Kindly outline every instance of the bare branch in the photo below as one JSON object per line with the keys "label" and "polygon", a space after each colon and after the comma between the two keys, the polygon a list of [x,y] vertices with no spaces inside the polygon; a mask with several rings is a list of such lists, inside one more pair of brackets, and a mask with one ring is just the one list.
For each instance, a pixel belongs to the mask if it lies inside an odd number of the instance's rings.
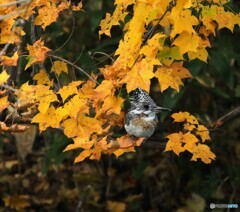
{"label": "bare branch", "polygon": [[211,124],[211,128],[212,127],[215,129],[227,123],[228,122],[233,120],[239,117],[240,117],[240,106],[239,106],[218,119],[218,120]]}

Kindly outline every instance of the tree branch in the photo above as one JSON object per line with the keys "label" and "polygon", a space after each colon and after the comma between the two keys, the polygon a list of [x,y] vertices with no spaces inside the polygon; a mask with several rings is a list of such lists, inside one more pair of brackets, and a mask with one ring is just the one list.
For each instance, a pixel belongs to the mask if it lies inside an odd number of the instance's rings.
{"label": "tree branch", "polygon": [[216,120],[218,121],[216,121],[210,125],[213,129],[215,129],[239,117],[240,117],[240,106],[239,106],[221,117]]}

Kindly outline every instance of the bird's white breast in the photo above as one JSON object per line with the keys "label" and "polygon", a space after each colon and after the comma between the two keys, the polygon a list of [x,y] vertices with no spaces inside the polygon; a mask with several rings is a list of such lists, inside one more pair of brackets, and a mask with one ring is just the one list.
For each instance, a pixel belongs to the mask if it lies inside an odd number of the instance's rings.
{"label": "bird's white breast", "polygon": [[151,136],[154,132],[157,122],[157,118],[155,114],[153,115],[144,116],[139,118],[137,119],[139,120],[134,119],[130,120],[129,123],[124,126],[126,130],[129,135],[132,135],[136,137],[146,137],[146,138]]}

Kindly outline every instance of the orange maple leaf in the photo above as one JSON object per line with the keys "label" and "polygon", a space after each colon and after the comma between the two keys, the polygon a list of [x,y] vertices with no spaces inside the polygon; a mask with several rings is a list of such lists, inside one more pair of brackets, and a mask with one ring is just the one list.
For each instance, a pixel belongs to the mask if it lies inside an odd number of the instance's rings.
{"label": "orange maple leaf", "polygon": [[30,66],[35,63],[38,62],[42,62],[44,61],[46,57],[46,53],[50,51],[50,49],[45,46],[44,47],[44,43],[40,38],[39,40],[35,42],[32,46],[28,44],[27,43],[27,48],[29,52],[28,60],[29,58],[29,60],[25,68],[25,70]]}

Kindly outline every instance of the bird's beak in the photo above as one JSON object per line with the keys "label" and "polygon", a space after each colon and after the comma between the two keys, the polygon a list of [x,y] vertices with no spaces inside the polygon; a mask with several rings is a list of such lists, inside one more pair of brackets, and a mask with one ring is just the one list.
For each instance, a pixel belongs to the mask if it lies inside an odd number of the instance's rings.
{"label": "bird's beak", "polygon": [[156,107],[155,106],[153,110],[158,113],[162,111],[171,111],[171,109],[166,108],[157,106]]}

